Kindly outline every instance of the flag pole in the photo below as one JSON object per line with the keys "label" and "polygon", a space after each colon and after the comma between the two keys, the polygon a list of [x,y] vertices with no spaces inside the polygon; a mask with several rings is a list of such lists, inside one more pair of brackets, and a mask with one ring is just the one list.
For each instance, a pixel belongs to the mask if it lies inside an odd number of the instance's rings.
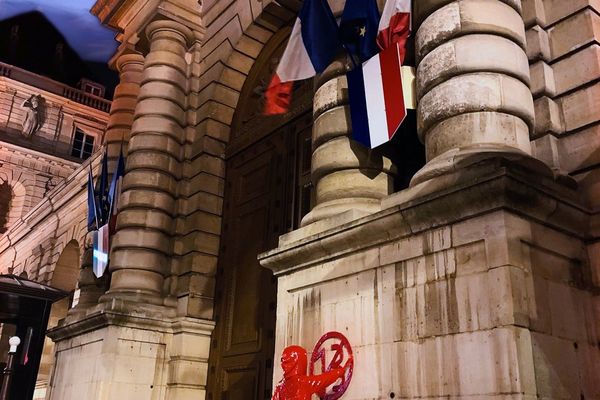
{"label": "flag pole", "polygon": [[96,222],[96,229],[100,228],[99,227],[98,213],[97,206],[95,189],[94,184],[92,166],[90,160],[89,166],[89,170],[90,174],[89,175],[91,179],[92,196],[94,207],[94,215]]}

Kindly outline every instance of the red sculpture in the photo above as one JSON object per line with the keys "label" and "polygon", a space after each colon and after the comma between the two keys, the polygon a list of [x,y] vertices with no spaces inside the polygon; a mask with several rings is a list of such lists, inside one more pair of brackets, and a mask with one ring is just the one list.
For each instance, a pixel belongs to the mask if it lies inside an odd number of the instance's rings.
{"label": "red sculpture", "polygon": [[[312,354],[310,369],[310,375],[307,375],[307,353],[305,349],[299,346],[290,346],[284,349],[281,359],[281,363],[283,371],[283,378],[276,388],[272,400],[310,400],[313,394],[317,394],[323,400],[337,400],[346,390],[352,377],[353,363],[353,355],[348,340],[339,332],[329,332],[319,340]],[[325,341],[335,339],[342,341],[332,345],[330,350],[335,352],[331,361],[327,366],[325,350],[322,346]],[[322,374],[314,375],[314,368],[320,359]],[[326,389],[341,378],[341,383],[333,387],[332,393],[326,393]],[[343,368],[341,364],[344,358],[344,348],[348,356]]]}

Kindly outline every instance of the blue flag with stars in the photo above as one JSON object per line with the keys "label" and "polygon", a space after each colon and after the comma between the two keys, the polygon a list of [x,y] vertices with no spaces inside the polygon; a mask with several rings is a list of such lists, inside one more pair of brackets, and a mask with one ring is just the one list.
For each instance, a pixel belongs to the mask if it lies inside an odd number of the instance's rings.
{"label": "blue flag with stars", "polygon": [[347,0],[343,12],[340,24],[340,40],[355,62],[363,62],[369,59],[379,52],[376,42],[380,17],[377,5],[376,0]]}

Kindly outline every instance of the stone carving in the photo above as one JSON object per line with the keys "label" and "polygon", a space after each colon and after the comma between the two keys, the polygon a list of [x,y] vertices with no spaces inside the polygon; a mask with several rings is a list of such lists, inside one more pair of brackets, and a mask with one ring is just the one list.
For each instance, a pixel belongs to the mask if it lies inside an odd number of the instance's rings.
{"label": "stone carving", "polygon": [[29,99],[25,100],[21,106],[26,112],[25,118],[23,122],[22,133],[26,138],[30,138],[32,136],[41,128],[42,124],[43,107],[44,99],[41,95],[31,95]]}

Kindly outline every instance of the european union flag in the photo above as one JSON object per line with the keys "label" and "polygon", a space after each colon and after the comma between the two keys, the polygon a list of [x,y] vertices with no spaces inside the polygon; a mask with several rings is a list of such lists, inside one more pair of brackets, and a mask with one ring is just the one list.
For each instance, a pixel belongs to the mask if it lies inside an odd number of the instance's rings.
{"label": "european union flag", "polygon": [[378,53],[379,49],[376,42],[380,17],[377,5],[376,0],[347,0],[345,6],[342,16],[340,26],[340,39],[346,49],[354,59],[363,62],[369,59],[373,56]]}

